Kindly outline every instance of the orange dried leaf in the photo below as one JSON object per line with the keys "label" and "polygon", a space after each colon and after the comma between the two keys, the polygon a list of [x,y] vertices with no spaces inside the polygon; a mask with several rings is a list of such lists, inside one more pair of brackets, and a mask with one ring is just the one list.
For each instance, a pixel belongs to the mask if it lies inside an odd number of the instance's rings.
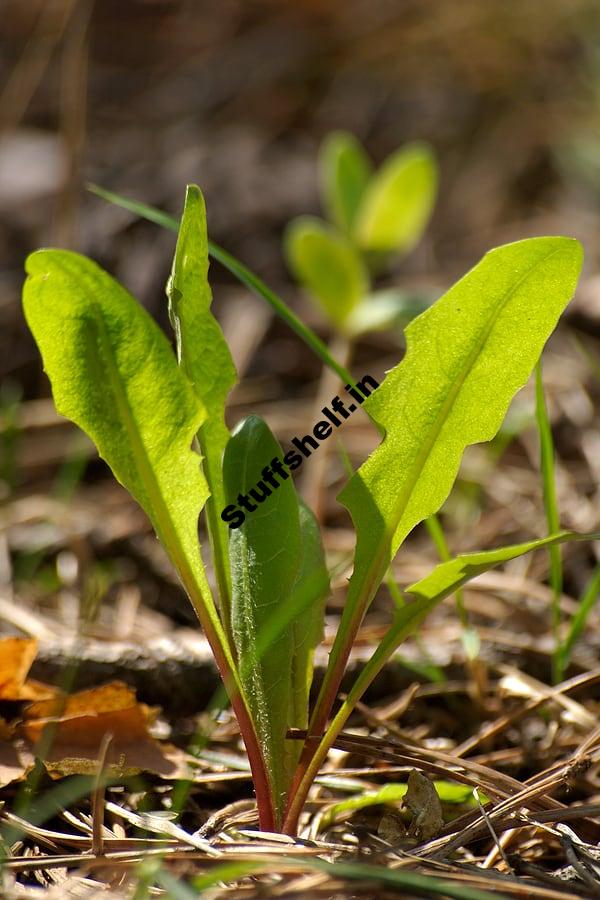
{"label": "orange dried leaf", "polygon": [[0,638],[0,699],[12,701],[33,700],[52,697],[57,693],[57,689],[32,680],[27,680],[27,675],[37,652],[37,643],[36,639],[13,637]]}
{"label": "orange dried leaf", "polygon": [[[122,682],[113,682],[100,687],[80,692],[71,696],[31,704],[24,710],[24,721],[21,727],[21,735],[33,745],[36,752],[44,754],[44,762],[51,777],[57,778],[73,774],[92,774],[98,772],[98,758],[102,741],[106,734],[111,734],[112,738],[106,754],[107,771],[109,775],[122,777],[146,770],[168,777],[185,777],[187,762],[175,748],[163,747],[148,734],[148,727],[155,718],[157,710],[137,702],[134,691]],[[48,727],[51,748],[45,749],[42,737]]]}
{"label": "orange dried leaf", "polygon": [[31,720],[57,718],[62,720],[82,716],[96,716],[103,713],[137,707],[148,710],[143,704],[138,704],[134,690],[122,682],[115,681],[99,687],[81,691],[68,696],[38,702],[28,705],[24,711],[24,719]]}

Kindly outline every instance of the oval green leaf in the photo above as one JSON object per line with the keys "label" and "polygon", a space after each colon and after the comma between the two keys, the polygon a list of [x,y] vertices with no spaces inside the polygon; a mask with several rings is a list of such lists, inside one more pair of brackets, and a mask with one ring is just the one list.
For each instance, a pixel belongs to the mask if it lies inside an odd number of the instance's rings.
{"label": "oval green leaf", "polygon": [[326,137],[320,149],[319,160],[320,185],[323,206],[332,222],[345,234],[351,235],[358,210],[372,174],[372,165],[360,142],[350,133],[335,130]]}
{"label": "oval green leaf", "polygon": [[285,234],[284,248],[289,267],[299,282],[304,286],[320,308],[336,327],[342,328],[346,319],[368,290],[368,275],[360,256],[342,235],[316,218],[302,217],[291,222]]}
{"label": "oval green leaf", "polygon": [[437,192],[438,174],[436,161],[431,148],[423,143],[414,143],[405,146],[388,158],[370,182],[365,192],[355,223],[355,237],[359,245],[365,250],[381,253],[393,252],[406,253],[413,248],[420,239],[430,218]]}

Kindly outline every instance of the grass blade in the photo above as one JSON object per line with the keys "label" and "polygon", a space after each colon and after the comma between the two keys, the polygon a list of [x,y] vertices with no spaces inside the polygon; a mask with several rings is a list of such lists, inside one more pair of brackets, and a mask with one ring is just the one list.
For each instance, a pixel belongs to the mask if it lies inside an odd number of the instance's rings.
{"label": "grass blade", "polygon": [[[543,500],[549,534],[555,533],[560,526],[556,489],[554,461],[555,455],[553,438],[545,400],[542,373],[542,363],[540,359],[536,367],[536,416],[540,445],[540,463],[543,487]],[[554,649],[552,662],[553,680],[555,684],[561,680],[562,674],[559,667],[561,645],[560,632],[560,599],[562,594],[563,580],[562,560],[560,547],[552,544],[549,548],[550,566],[550,583],[552,591],[552,627],[554,639]]]}
{"label": "grass blade", "polygon": [[562,679],[570,661],[574,646],[584,630],[586,622],[600,595],[600,564],[594,571],[579,602],[577,611],[569,624],[567,636],[558,649],[557,656],[557,675]]}

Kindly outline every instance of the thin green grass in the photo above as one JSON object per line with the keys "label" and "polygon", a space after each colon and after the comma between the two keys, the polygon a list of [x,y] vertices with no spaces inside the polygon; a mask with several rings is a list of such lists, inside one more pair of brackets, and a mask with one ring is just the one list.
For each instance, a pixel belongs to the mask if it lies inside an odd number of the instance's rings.
{"label": "thin green grass", "polygon": [[[478,656],[480,648],[480,641],[478,633],[470,624],[468,614],[464,602],[464,591],[460,589],[455,592],[455,602],[457,613],[461,627],[461,640],[468,659],[472,661]],[[437,515],[433,515],[426,520],[424,524],[435,546],[441,561],[445,562],[450,560],[451,556],[442,526]]]}
{"label": "thin green grass", "polygon": [[[555,458],[554,442],[546,405],[543,383],[542,365],[541,358],[536,367],[535,383],[536,393],[536,417],[540,446],[540,465],[542,477],[544,507],[549,535],[560,531],[560,519],[556,491],[554,462]],[[552,660],[552,677],[555,684],[560,681],[564,673],[560,666],[561,652],[561,639],[560,632],[561,620],[560,603],[563,585],[563,573],[561,549],[558,545],[549,547],[550,569],[550,583],[552,591],[552,602],[551,613],[554,648]]]}
{"label": "thin green grass", "polygon": [[600,595],[600,563],[595,569],[579,601],[577,611],[570,621],[566,637],[558,649],[557,658],[557,678],[562,681],[571,659],[574,647],[583,632],[588,619]]}

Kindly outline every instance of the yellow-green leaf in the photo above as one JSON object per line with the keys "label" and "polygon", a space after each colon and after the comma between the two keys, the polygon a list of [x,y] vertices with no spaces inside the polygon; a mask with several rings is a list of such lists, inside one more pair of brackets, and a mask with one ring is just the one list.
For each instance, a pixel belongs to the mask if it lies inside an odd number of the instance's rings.
{"label": "yellow-green leaf", "polygon": [[343,489],[339,498],[350,512],[357,532],[354,568],[342,617],[312,727],[322,727],[338,687],[353,638],[391,560],[412,528],[441,508],[456,478],[463,451],[470,444],[493,439],[516,392],[525,384],[560,315],[574,293],[582,261],[582,245],[570,238],[548,237],[517,242],[493,250],[426,312],[414,319],[406,329],[407,352],[404,358],[365,403],[370,416],[384,430],[385,438]]}
{"label": "yellow-green leaf", "polygon": [[369,251],[407,253],[420,239],[429,220],[436,197],[438,177],[436,161],[431,148],[423,143],[414,143],[405,146],[388,158],[373,177],[363,195],[362,202],[355,221],[355,238],[362,248]]}
{"label": "yellow-green leaf", "polygon": [[336,327],[342,328],[346,319],[367,292],[369,283],[367,272],[360,256],[347,239],[337,231],[316,218],[300,217],[290,223],[286,232],[284,247],[289,266],[298,281],[304,286],[320,308]]}
{"label": "yellow-green leaf", "polygon": [[357,212],[372,174],[372,165],[361,144],[351,133],[336,131],[328,135],[321,146],[319,158],[320,182],[323,205],[332,222],[345,234],[351,235]]}
{"label": "yellow-green leaf", "polygon": [[187,188],[184,210],[181,221],[171,275],[167,287],[170,317],[175,331],[180,364],[205,408],[207,414],[198,431],[200,447],[204,458],[203,467],[210,493],[207,503],[207,518],[223,619],[229,624],[230,588],[230,576],[227,550],[230,531],[219,516],[226,503],[222,477],[222,457],[229,435],[224,419],[225,402],[230,391],[236,381],[236,372],[230,352],[219,325],[211,311],[212,296],[208,280],[208,248],[205,205],[200,188],[191,184]]}
{"label": "yellow-green leaf", "polygon": [[232,670],[234,664],[214,606],[202,564],[197,533],[198,515],[209,494],[198,456],[191,448],[193,438],[205,417],[204,407],[179,369],[168,340],[153,320],[124,288],[91,260],[70,251],[43,250],[29,255],[23,298],[26,319],[40,349],[58,411],[79,425],[92,439],[117,478],[143,507],[171,558],[194,605],[221,664],[225,661]]}

